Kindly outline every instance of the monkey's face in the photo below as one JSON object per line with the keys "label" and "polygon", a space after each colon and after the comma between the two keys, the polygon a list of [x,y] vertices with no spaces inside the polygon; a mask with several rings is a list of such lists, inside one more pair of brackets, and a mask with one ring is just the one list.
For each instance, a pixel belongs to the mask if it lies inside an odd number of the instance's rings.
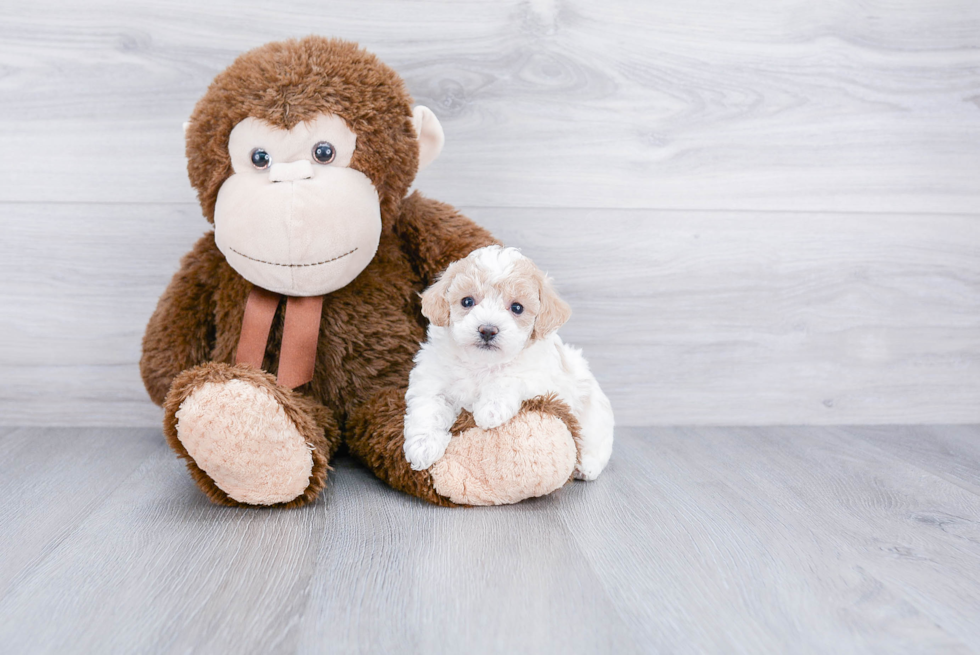
{"label": "monkey's face", "polygon": [[372,260],[377,249],[382,226],[379,196],[369,177],[349,166],[356,146],[356,136],[341,117],[323,113],[314,120],[297,124],[288,131],[249,116],[231,130],[228,147],[234,173],[221,185],[214,208],[215,242],[231,266],[249,282],[272,291],[292,296],[311,296],[329,293],[350,283]]}

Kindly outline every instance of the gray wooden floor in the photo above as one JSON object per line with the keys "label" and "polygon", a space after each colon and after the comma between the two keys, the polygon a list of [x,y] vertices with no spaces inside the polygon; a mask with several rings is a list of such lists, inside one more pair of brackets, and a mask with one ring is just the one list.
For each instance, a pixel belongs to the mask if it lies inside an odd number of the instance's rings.
{"label": "gray wooden floor", "polygon": [[980,652],[980,427],[621,428],[613,461],[599,482],[574,484],[549,497],[502,508],[440,510],[389,490],[349,459],[339,460],[327,491],[318,504],[296,511],[234,510],[209,505],[154,429],[2,428],[0,471],[0,653],[70,652],[363,653],[561,653],[628,652],[711,653]]}

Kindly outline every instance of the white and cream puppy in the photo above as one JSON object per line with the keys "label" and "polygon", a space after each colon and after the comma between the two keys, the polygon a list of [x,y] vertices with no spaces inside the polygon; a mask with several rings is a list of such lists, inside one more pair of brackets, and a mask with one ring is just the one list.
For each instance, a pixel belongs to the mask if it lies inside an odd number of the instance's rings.
{"label": "white and cream puppy", "polygon": [[489,245],[450,265],[440,279],[422,294],[422,312],[430,321],[426,341],[417,353],[406,396],[405,439],[404,452],[413,470],[427,469],[444,454],[451,437],[450,430],[462,408],[472,412],[476,425],[487,430],[501,425],[517,415],[524,400],[552,393],[569,406],[581,425],[580,456],[574,475],[579,479],[594,480],[606,466],[612,450],[614,420],[610,403],[600,388],[580,350],[563,343],[556,331],[570,316],[570,308],[555,292],[548,277],[516,249]]}

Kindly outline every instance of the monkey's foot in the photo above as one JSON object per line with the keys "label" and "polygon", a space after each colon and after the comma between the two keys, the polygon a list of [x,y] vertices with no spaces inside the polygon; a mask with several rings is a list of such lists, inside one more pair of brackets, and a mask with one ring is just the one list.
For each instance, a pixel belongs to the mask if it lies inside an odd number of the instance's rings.
{"label": "monkey's foot", "polygon": [[429,469],[434,490],[454,503],[472,505],[494,505],[515,503],[527,498],[545,495],[561,487],[570,480],[577,461],[576,437],[579,427],[566,405],[550,397],[526,400],[519,414],[500,427],[485,430],[476,426],[471,416],[464,414],[457,423],[445,455]]}
{"label": "monkey's foot", "polygon": [[426,470],[418,471],[411,468],[404,453],[405,388],[391,388],[380,392],[356,410],[349,419],[347,441],[350,452],[390,486],[437,505],[491,505],[516,503],[527,498],[549,494],[569,481],[577,461],[579,426],[568,406],[552,397],[538,397],[524,402],[518,415],[500,427],[485,430],[478,428],[471,414],[464,411],[451,431],[453,435],[444,455]]}
{"label": "monkey's foot", "polygon": [[314,448],[317,427],[301,396],[276,385],[273,376],[249,367],[210,363],[184,372],[174,382],[165,404],[165,432],[172,447],[188,461],[188,466],[197,483],[213,501],[224,504],[267,505],[299,505],[314,499],[325,482],[326,458]]}

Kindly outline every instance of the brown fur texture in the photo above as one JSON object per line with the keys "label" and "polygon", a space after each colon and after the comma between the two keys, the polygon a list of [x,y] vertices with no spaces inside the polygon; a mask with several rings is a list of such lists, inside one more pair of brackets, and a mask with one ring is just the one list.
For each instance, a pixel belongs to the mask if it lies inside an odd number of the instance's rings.
{"label": "brown fur texture", "polygon": [[[424,320],[421,316],[418,293],[429,283],[431,272],[476,248],[495,242],[489,234],[444,204],[429,200],[416,193],[406,198],[395,225],[406,229],[408,238],[386,229],[374,260],[351,284],[325,296],[313,382],[296,389],[293,398],[303,398],[328,412],[333,423],[347,434],[349,418],[362,403],[385,390],[398,389],[403,396],[414,354],[424,338]],[[165,428],[174,438],[167,438],[179,456],[190,459],[175,437],[175,413],[184,398],[207,378],[196,376],[181,377],[180,393],[166,393],[183,370],[209,362],[233,363],[246,301],[252,286],[231,269],[214,244],[213,232],[199,239],[161,299],[144,335],[141,371],[148,391],[155,402],[166,405]],[[367,451],[350,449],[384,480],[393,479],[386,466],[398,472],[404,454],[391,452],[389,457],[373,458]],[[277,370],[283,323],[283,302],[273,322],[263,367],[266,372]],[[379,434],[401,434],[404,415],[382,414],[369,417],[370,429]],[[189,470],[204,492],[217,503],[235,504],[190,460]],[[410,485],[391,483],[398,488],[438,504],[447,504],[426,490],[425,474],[409,470],[405,475],[421,478]],[[324,483],[318,478],[311,481],[311,488],[296,503],[311,502]],[[421,258],[411,237],[426,233],[425,251],[434,261]],[[441,243],[434,243],[433,232],[443,235]]]}
{"label": "brown fur texture", "polygon": [[216,196],[221,185],[233,172],[227,148],[230,131],[245,118],[252,117],[287,130],[324,112],[332,113],[344,119],[357,137],[357,146],[350,165],[371,179],[381,198],[382,216],[390,219],[413,181],[418,165],[418,146],[412,120],[412,100],[398,74],[370,53],[351,42],[312,36],[303,39],[270,43],[243,54],[216,77],[192,113],[186,135],[189,180],[196,190],[206,218],[213,223]]}
{"label": "brown fur texture", "polygon": [[[566,425],[577,445],[581,438],[581,426],[569,407],[554,394],[549,394],[545,396],[539,396],[523,401],[519,413],[534,412],[550,414],[558,418]],[[478,427],[470,412],[462,410],[450,433],[456,435],[466,430]]]}
{"label": "brown fur texture", "polygon": [[412,471],[403,451],[404,442],[405,388],[383,390],[362,406],[350,421],[350,431],[347,441],[350,452],[375,472],[378,477],[393,488],[411,494],[436,505],[447,506],[456,505],[435,491],[429,471]]}
{"label": "brown fur texture", "polygon": [[217,77],[195,109],[187,133],[188,171],[207,219],[212,222],[217,191],[232,172],[227,149],[229,131],[249,115],[285,129],[325,111],[342,116],[358,136],[352,165],[373,180],[381,197],[382,231],[376,256],[354,281],[324,297],[314,379],[290,392],[274,384],[282,335],[284,302],[274,318],[261,371],[232,365],[251,285],[229,266],[209,232],[186,255],[151,318],[144,337],[140,371],[150,397],[165,408],[165,433],[172,448],[184,459],[200,488],[216,503],[237,505],[195,464],[176,436],[176,413],[182,401],[203,384],[236,378],[270,390],[314,450],[314,470],[305,493],[282,506],[291,507],[311,502],[324,486],[329,460],[344,439],[353,453],[387,484],[439,505],[453,504],[434,491],[428,473],[410,470],[402,452],[405,387],[426,326],[418,296],[451,262],[495,241],[491,235],[449,206],[414,193],[404,198],[417,168],[418,148],[411,120],[411,99],[398,75],[372,55],[347,42],[313,37],[267,45],[245,54]]}

